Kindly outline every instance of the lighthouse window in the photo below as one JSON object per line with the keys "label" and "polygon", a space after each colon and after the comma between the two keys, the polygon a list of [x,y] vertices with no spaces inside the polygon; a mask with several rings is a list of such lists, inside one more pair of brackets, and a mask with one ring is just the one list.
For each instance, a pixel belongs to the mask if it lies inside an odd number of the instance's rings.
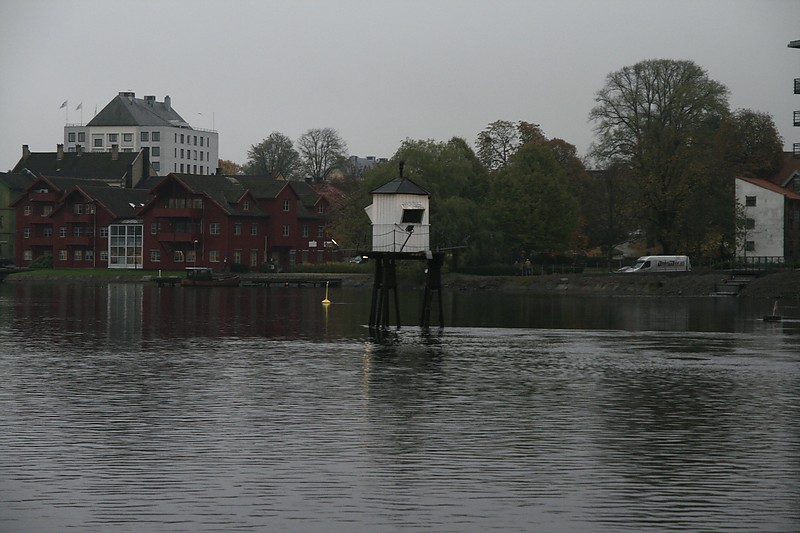
{"label": "lighthouse window", "polygon": [[424,213],[424,209],[403,209],[402,223],[421,223]]}

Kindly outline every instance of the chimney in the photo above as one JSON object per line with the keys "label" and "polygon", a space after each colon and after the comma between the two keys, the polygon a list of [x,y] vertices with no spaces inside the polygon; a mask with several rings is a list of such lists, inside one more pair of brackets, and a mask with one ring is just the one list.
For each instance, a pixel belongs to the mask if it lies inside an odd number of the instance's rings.
{"label": "chimney", "polygon": [[118,160],[119,156],[119,146],[116,144],[112,144],[111,151],[111,159],[114,161]]}
{"label": "chimney", "polygon": [[64,145],[62,144],[57,144],[56,160],[60,161],[64,159]]}
{"label": "chimney", "polygon": [[171,99],[167,94],[164,98],[164,104],[166,108],[167,111],[171,111]]}
{"label": "chimney", "polygon": [[156,97],[152,95],[146,95],[144,98],[145,102],[151,107],[152,107]]}
{"label": "chimney", "polygon": [[23,161],[27,160],[30,156],[30,152],[29,147],[28,145],[23,145],[22,148],[22,159]]}

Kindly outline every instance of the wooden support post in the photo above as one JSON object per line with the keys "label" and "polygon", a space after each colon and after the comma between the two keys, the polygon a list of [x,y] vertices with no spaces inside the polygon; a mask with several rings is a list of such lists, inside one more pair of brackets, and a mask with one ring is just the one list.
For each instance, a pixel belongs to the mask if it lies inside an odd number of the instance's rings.
{"label": "wooden support post", "polygon": [[440,328],[444,328],[444,315],[442,302],[441,279],[441,269],[443,261],[443,255],[439,253],[434,255],[427,260],[426,277],[425,289],[420,320],[420,327],[425,328],[430,328],[430,317],[432,305],[433,293],[436,292],[438,296],[438,305],[439,313],[438,324]]}
{"label": "wooden support post", "polygon": [[375,276],[374,280],[369,325],[370,329],[379,328],[384,329],[388,329],[390,320],[390,298],[393,292],[395,303],[395,311],[397,322],[397,327],[400,328],[400,322],[399,303],[397,285],[396,266],[396,262],[394,258],[388,255],[379,255],[373,258],[375,262]]}

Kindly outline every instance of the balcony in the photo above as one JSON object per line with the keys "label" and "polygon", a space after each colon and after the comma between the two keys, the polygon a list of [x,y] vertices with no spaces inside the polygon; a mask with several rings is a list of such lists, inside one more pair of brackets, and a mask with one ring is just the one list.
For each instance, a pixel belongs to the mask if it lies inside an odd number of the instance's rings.
{"label": "balcony", "polygon": [[53,246],[54,242],[54,238],[52,236],[48,237],[44,236],[33,237],[25,238],[23,241],[31,246]]}
{"label": "balcony", "polygon": [[200,208],[179,208],[157,207],[152,210],[153,217],[166,218],[179,218],[200,219],[203,215],[203,210]]}
{"label": "balcony", "polygon": [[198,232],[167,232],[161,231],[157,233],[156,237],[159,242],[179,242],[190,243],[196,241],[200,241],[202,237],[202,234]]}
{"label": "balcony", "polygon": [[793,116],[793,125],[797,127],[798,126],[800,126],[800,111],[794,111]]}
{"label": "balcony", "polygon": [[795,78],[794,81],[794,94],[800,94],[800,78]]}
{"label": "balcony", "polygon": [[64,218],[65,222],[72,223],[91,224],[93,215],[88,213],[76,214],[73,212],[65,213]]}
{"label": "balcony", "polygon": [[800,159],[800,143],[794,143],[793,146],[793,157],[796,159]]}
{"label": "balcony", "polygon": [[68,246],[90,246],[92,241],[92,237],[88,236],[68,236],[61,239],[62,243]]}
{"label": "balcony", "polygon": [[46,192],[38,191],[30,191],[28,197],[30,202],[46,202],[55,203],[57,198],[55,192],[50,191]]}

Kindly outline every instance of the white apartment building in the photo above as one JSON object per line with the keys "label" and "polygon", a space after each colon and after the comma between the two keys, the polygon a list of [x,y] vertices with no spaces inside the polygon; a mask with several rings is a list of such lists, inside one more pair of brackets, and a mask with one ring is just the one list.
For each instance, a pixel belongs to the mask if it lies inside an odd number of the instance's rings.
{"label": "white apartment building", "polygon": [[100,152],[111,151],[115,144],[120,152],[137,152],[144,148],[149,148],[149,157],[154,170],[161,176],[171,172],[191,174],[215,174],[218,166],[218,135],[216,131],[193,128],[172,108],[170,96],[165,96],[163,102],[157,102],[155,96],[146,96],[142,99],[136,98],[134,92],[121,92],[86,124],[67,124],[64,129],[64,150],[70,152]]}

